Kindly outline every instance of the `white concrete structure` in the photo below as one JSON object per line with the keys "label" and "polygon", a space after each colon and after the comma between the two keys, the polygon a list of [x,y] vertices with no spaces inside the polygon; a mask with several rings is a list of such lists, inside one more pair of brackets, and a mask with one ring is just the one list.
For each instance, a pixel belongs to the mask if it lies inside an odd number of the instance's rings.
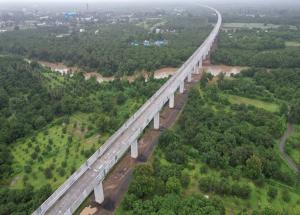
{"label": "white concrete structure", "polygon": [[68,215],[73,213],[88,196],[94,190],[96,203],[103,203],[104,197],[102,183],[105,177],[122,156],[131,148],[131,155],[134,159],[138,157],[138,143],[137,141],[139,136],[152,120],[154,121],[154,129],[159,129],[159,112],[168,101],[171,108],[174,107],[174,95],[179,88],[180,93],[184,93],[184,82],[186,78],[191,82],[191,73],[195,72],[202,64],[202,60],[206,58],[219,32],[222,21],[221,14],[213,8],[207,7],[215,12],[218,16],[218,20],[213,30],[204,42],[195,52],[178,70],[139,110],[123,124],[121,128],[110,137],[85,163],[56,190],[33,214],[36,215],[48,214],[57,215]]}
{"label": "white concrete structure", "polygon": [[174,108],[175,104],[174,97],[176,96],[173,94],[171,94],[169,100],[169,108]]}
{"label": "white concrete structure", "polygon": [[104,200],[104,196],[103,189],[102,181],[100,181],[99,184],[94,187],[94,191],[95,199],[96,202],[101,204]]}
{"label": "white concrete structure", "polygon": [[137,158],[138,156],[138,140],[137,139],[135,140],[131,143],[131,157],[133,158]]}
{"label": "white concrete structure", "polygon": [[158,130],[160,126],[159,127],[160,123],[160,116],[158,111],[155,115],[153,121],[154,119],[154,129]]}
{"label": "white concrete structure", "polygon": [[185,92],[184,91],[184,81],[181,82],[179,88],[180,86],[179,91],[181,93]]}
{"label": "white concrete structure", "polygon": [[187,77],[187,81],[190,83],[192,80],[192,73],[190,73],[192,72],[188,73]]}

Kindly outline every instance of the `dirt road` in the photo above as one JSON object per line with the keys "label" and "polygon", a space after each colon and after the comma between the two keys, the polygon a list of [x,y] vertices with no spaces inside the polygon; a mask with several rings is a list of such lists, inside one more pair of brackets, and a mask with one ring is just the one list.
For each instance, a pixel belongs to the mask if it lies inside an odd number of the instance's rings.
{"label": "dirt road", "polygon": [[288,123],[288,125],[287,129],[284,134],[280,140],[280,144],[279,147],[280,153],[283,158],[287,163],[290,168],[291,169],[297,174],[299,173],[299,169],[297,165],[288,155],[285,150],[285,148],[286,142],[288,138],[292,132],[293,131],[293,127],[291,123]]}

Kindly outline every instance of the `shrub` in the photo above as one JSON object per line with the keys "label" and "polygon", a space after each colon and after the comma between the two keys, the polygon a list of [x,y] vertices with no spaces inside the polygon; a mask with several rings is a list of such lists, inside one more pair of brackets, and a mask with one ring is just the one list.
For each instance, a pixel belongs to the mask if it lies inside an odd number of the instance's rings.
{"label": "shrub", "polygon": [[288,191],[287,190],[283,190],[282,193],[282,197],[283,201],[288,202],[290,201],[290,195]]}
{"label": "shrub", "polygon": [[44,170],[44,174],[47,179],[51,179],[53,176],[51,168],[47,167],[49,168],[47,168]]}
{"label": "shrub", "polygon": [[269,189],[267,193],[270,198],[271,199],[275,199],[277,195],[277,189],[273,187],[269,187]]}
{"label": "shrub", "polygon": [[201,166],[200,169],[200,173],[203,174],[207,174],[208,172],[208,168],[205,164],[204,166]]}
{"label": "shrub", "polygon": [[66,172],[64,168],[60,168],[59,167],[58,172],[61,177],[65,176]]}
{"label": "shrub", "polygon": [[32,169],[31,166],[27,165],[24,166],[24,171],[27,173],[31,173]]}

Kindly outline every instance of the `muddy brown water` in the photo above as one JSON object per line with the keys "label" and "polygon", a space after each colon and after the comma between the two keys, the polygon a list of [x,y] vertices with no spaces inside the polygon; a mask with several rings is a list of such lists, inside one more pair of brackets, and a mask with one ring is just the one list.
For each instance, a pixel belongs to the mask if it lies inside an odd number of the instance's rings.
{"label": "muddy brown water", "polygon": [[[223,72],[226,76],[230,76],[232,74],[236,74],[247,67],[232,66],[220,65],[211,65],[210,62],[205,62],[203,68],[203,70],[215,76]],[[72,74],[81,70],[77,67],[68,67],[65,65],[61,63],[54,63],[43,61],[39,61],[39,62],[42,66],[50,68],[52,72],[57,72],[63,75],[66,74]],[[177,68],[167,67],[165,68],[159,69],[154,72],[154,78],[157,79],[161,79],[166,78],[173,75],[177,70]],[[93,77],[95,77],[98,82],[100,83],[114,80],[114,77],[104,77],[100,74],[96,72],[84,72],[85,79],[87,80]],[[130,82],[134,81],[138,76],[139,78],[139,74],[130,76],[125,76],[122,78],[129,80]],[[142,70],[143,77],[147,80],[149,76],[147,72],[143,71]]]}

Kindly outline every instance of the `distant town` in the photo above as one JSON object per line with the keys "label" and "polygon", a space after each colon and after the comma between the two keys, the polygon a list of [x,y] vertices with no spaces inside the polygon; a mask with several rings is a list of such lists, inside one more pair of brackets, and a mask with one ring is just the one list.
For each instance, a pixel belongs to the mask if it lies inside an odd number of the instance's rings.
{"label": "distant town", "polygon": [[[160,19],[156,17],[163,17],[166,13],[166,11],[162,9],[157,9],[152,12],[129,12],[117,13],[114,11],[90,11],[90,7],[87,3],[85,10],[59,12],[51,11],[40,11],[37,9],[22,8],[21,10],[0,10],[0,33],[17,30],[35,29],[45,27],[69,27],[71,32],[64,34],[58,34],[57,37],[65,37],[70,35],[68,34],[76,31],[82,33],[87,31],[86,26],[93,26],[101,24],[114,24],[139,23],[144,24],[146,21]],[[164,31],[168,32],[175,33],[176,29],[159,29],[160,22],[157,26],[153,26],[150,30],[154,33],[163,33]],[[174,9],[171,13],[180,17],[185,11],[180,9]],[[154,45],[158,45],[162,45],[162,42],[159,42]],[[93,33],[97,34],[100,30],[97,30]]]}

